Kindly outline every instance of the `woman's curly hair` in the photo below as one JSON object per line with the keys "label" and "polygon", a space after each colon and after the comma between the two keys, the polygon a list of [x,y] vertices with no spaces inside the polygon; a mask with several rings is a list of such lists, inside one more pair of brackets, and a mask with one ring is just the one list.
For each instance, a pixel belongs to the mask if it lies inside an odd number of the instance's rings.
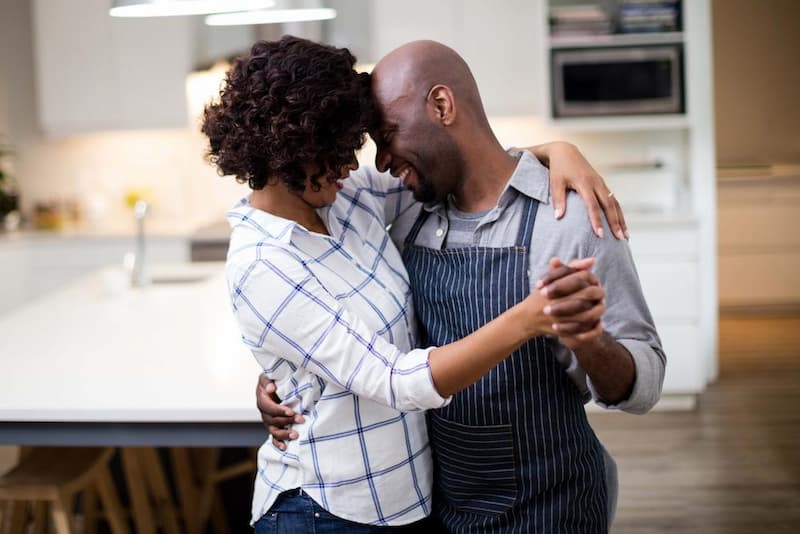
{"label": "woman's curly hair", "polygon": [[369,74],[354,72],[355,57],[346,48],[337,48],[286,35],[279,41],[259,41],[252,46],[249,54],[237,59],[227,74],[218,102],[205,107],[202,129],[210,141],[208,157],[222,175],[235,175],[238,182],[248,183],[252,190],[261,190],[272,180],[282,180],[293,192],[304,192],[307,175],[311,172],[311,188],[316,191],[320,188],[319,178],[333,181],[339,178],[342,167],[354,162],[354,151],[362,146],[373,114]]}

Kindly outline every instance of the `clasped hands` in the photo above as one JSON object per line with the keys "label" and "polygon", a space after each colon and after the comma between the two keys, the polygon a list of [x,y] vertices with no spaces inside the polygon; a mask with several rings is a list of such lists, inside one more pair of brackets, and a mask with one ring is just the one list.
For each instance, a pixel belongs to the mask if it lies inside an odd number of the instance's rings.
{"label": "clasped hands", "polygon": [[538,334],[546,334],[558,336],[560,342],[569,348],[574,349],[599,337],[603,331],[602,315],[605,311],[605,292],[597,278],[590,270],[594,266],[595,258],[589,258],[574,260],[565,265],[557,258],[552,258],[549,263],[550,270],[537,282],[531,294],[527,300],[533,314],[540,313],[541,323],[536,324]]}

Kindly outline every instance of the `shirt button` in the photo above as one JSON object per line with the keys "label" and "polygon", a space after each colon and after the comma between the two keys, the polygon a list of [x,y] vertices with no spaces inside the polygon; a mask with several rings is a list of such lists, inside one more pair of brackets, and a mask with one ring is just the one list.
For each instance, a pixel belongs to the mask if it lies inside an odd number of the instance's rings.
{"label": "shirt button", "polygon": [[438,237],[442,237],[444,233],[444,231],[442,228],[438,228],[435,233],[436,236]]}
{"label": "shirt button", "polygon": [[319,518],[320,516],[319,512],[317,512],[314,514],[315,518]]}

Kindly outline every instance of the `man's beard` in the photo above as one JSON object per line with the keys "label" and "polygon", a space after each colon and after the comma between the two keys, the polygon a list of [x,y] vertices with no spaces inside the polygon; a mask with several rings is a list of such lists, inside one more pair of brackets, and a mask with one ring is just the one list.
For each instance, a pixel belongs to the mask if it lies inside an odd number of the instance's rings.
{"label": "man's beard", "polygon": [[442,201],[443,199],[439,197],[438,193],[431,182],[417,171],[417,187],[414,189],[413,194],[414,199],[423,203],[428,203]]}

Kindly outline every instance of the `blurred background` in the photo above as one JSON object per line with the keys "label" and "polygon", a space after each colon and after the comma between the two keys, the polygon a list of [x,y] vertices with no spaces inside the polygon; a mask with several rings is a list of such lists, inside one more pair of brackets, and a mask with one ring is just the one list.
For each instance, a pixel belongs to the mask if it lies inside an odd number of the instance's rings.
{"label": "blurred background", "polygon": [[[247,190],[203,160],[205,144],[197,123],[204,104],[216,95],[228,62],[256,41],[291,34],[350,48],[365,71],[391,49],[412,39],[436,39],[456,49],[471,66],[499,140],[510,147],[559,140],[575,143],[609,183],[626,212],[637,269],[669,359],[662,400],[654,412],[641,418],[589,409],[594,427],[619,464],[621,489],[614,532],[795,532],[800,526],[799,388],[800,370],[800,236],[795,218],[800,197],[800,59],[800,3],[795,0],[404,0],[267,1],[270,18],[212,19],[204,15],[112,17],[109,9],[148,1],[128,0],[0,0],[0,401],[0,473],[12,468],[33,445],[159,446],[160,460],[142,456],[141,464],[166,469],[167,491],[153,492],[151,481],[136,511],[158,503],[174,505],[179,530],[202,530],[180,514],[189,486],[228,488],[203,502],[225,501],[227,515],[215,508],[213,530],[247,531],[250,448],[262,438],[252,394],[258,370],[237,344],[224,302],[200,297],[217,283],[227,245],[226,212]],[[183,437],[138,439],[139,425],[231,422],[245,426],[241,439],[198,441]],[[208,476],[183,485],[174,467],[187,459],[165,446],[206,447],[189,458]],[[125,504],[137,495],[133,455],[127,462],[111,460]],[[144,383],[153,372],[162,377],[142,387],[134,370],[122,372],[122,355],[151,360],[154,368],[138,370]],[[97,424],[126,423],[126,438],[90,438]],[[375,150],[370,141],[360,155],[361,164],[371,164]],[[153,513],[153,525],[171,525],[169,514]],[[25,513],[8,506],[7,527]],[[137,268],[149,274],[134,292]],[[52,430],[59,424],[69,426],[69,438]],[[213,478],[233,465],[229,478]]]}

